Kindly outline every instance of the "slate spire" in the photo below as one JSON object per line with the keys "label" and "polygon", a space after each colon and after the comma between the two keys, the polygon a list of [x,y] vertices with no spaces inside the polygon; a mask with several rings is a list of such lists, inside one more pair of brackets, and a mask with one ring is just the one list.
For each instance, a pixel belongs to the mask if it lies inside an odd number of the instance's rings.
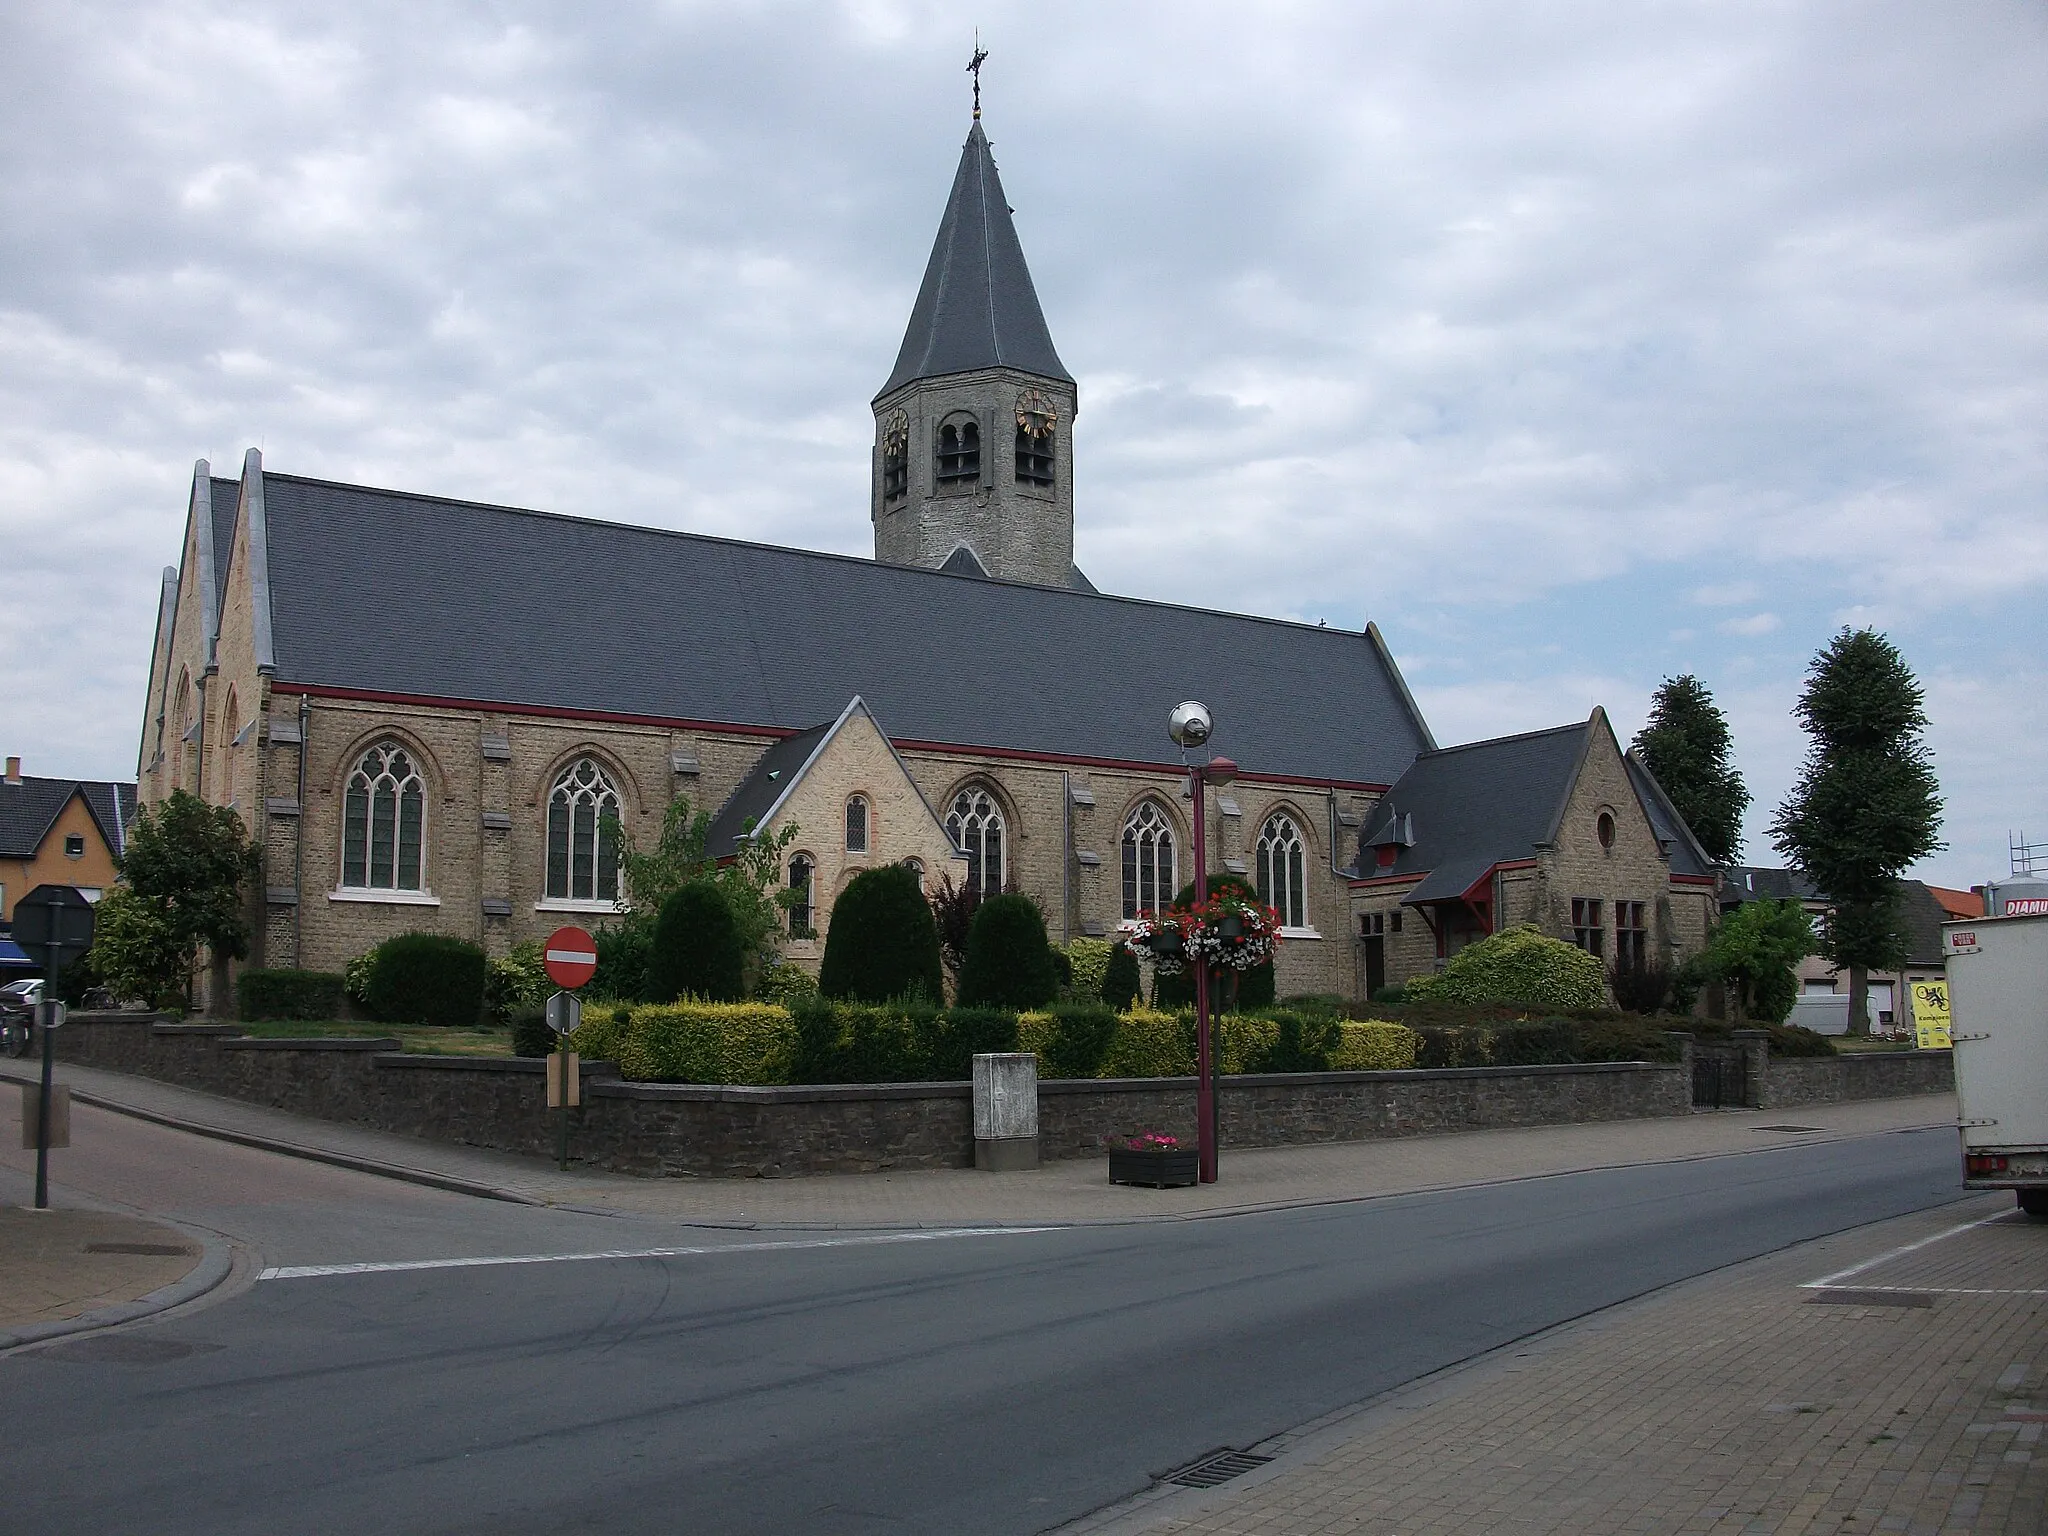
{"label": "slate spire", "polygon": [[877,400],[909,382],[1002,366],[1068,384],[1073,382],[1054,348],[1012,220],[988,141],[977,118],[966,140],[948,202],[895,366]]}

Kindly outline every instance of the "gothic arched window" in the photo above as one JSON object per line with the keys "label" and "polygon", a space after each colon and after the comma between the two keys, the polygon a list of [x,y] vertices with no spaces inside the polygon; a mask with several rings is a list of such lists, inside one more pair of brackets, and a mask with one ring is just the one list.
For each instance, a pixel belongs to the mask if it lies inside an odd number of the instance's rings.
{"label": "gothic arched window", "polygon": [[1286,814],[1276,814],[1266,821],[1257,843],[1256,884],[1260,901],[1278,911],[1282,927],[1297,928],[1306,927],[1306,852],[1302,836],[1293,821]]}
{"label": "gothic arched window", "polygon": [[546,896],[551,899],[617,902],[619,894],[618,849],[613,835],[604,824],[619,817],[620,796],[608,774],[591,758],[583,756],[564,768],[555,781],[548,802]]}
{"label": "gothic arched window", "polygon": [[1122,832],[1121,849],[1123,916],[1126,920],[1136,919],[1141,913],[1162,911],[1172,903],[1177,881],[1175,838],[1171,824],[1155,801],[1143,801],[1127,819]]}
{"label": "gothic arched window", "polygon": [[885,504],[895,502],[908,494],[908,444],[909,430],[907,414],[899,410],[890,416],[884,426],[882,438],[882,487]]}
{"label": "gothic arched window", "polygon": [[849,853],[866,853],[869,848],[870,824],[870,807],[866,796],[856,794],[850,797],[846,803],[844,816],[845,832],[845,850]]}
{"label": "gothic arched window", "polygon": [[967,856],[966,888],[978,894],[999,894],[1005,887],[1005,822],[1000,808],[988,791],[975,785],[958,792],[946,819],[946,829],[956,846]]}
{"label": "gothic arched window", "polygon": [[344,795],[342,887],[355,889],[422,891],[424,783],[407,747],[396,741],[385,741],[364,752],[349,779]]}
{"label": "gothic arched window", "polygon": [[793,938],[815,938],[813,923],[813,881],[815,862],[809,855],[800,853],[790,859],[788,869],[788,888],[794,893],[789,911],[789,932]]}
{"label": "gothic arched window", "polygon": [[1032,390],[1019,396],[1016,409],[1015,462],[1015,478],[1018,483],[1047,488],[1054,485],[1056,408],[1042,393]]}
{"label": "gothic arched window", "polygon": [[937,449],[936,482],[941,487],[976,483],[980,480],[981,457],[980,431],[977,423],[970,418],[957,422],[949,422],[940,428]]}

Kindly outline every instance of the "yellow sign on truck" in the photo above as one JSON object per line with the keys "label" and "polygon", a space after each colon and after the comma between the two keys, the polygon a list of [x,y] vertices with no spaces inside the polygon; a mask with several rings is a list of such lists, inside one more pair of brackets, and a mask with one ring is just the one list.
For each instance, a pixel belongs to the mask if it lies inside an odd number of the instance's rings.
{"label": "yellow sign on truck", "polygon": [[1910,982],[1912,1014],[1915,1026],[1917,1046],[1922,1049],[1949,1049],[1952,1045],[1950,1030],[1951,1021],[1949,991],[1946,980]]}

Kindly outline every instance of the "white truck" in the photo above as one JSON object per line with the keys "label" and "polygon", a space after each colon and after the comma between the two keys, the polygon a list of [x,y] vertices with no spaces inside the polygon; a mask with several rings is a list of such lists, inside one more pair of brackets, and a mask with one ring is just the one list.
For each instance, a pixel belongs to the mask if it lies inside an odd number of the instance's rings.
{"label": "white truck", "polygon": [[2020,1207],[2033,1216],[2048,1216],[2048,913],[1948,922],[1943,927],[1965,1187],[1976,1190],[2014,1188]]}

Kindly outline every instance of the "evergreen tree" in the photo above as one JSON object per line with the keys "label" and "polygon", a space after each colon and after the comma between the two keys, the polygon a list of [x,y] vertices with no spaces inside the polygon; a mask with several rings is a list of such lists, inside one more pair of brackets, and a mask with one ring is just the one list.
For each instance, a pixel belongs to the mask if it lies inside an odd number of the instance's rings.
{"label": "evergreen tree", "polygon": [[1723,864],[1733,864],[1740,854],[1742,818],[1752,798],[1733,762],[1731,736],[1726,719],[1698,678],[1688,674],[1664,679],[1653,696],[1649,721],[1631,743],[1713,861]]}
{"label": "evergreen tree", "polygon": [[880,1003],[919,994],[935,1005],[943,998],[939,934],[916,873],[899,864],[865,870],[850,881],[833,906],[818,988],[825,997]]}
{"label": "evergreen tree", "polygon": [[686,883],[667,898],[660,909],[646,966],[646,988],[649,1001],[665,1004],[685,995],[715,1001],[736,1001],[744,996],[745,944],[724,891],[708,879]]}
{"label": "evergreen tree", "polygon": [[1771,825],[1775,847],[1833,904],[1820,952],[1850,972],[1850,1027],[1868,1033],[1868,970],[1899,968],[1908,953],[1897,880],[1909,865],[1944,846],[1938,839],[1943,804],[1923,736],[1927,724],[1922,691],[1895,645],[1875,631],[1842,629],[1816,657],[1795,712],[1811,739],[1801,776]]}
{"label": "evergreen tree", "polygon": [[1038,907],[1024,895],[1001,895],[984,900],[975,912],[959,977],[958,998],[963,1007],[1038,1009],[1053,1001],[1060,985],[1056,963]]}

